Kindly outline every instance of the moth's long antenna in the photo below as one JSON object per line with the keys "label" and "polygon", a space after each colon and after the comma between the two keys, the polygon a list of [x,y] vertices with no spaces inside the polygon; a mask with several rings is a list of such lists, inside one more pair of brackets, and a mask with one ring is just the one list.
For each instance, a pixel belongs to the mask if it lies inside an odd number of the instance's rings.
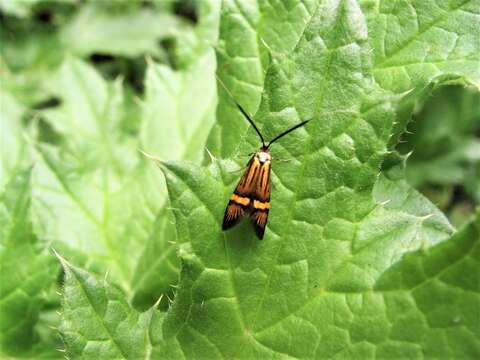
{"label": "moth's long antenna", "polygon": [[229,96],[233,101],[237,107],[244,116],[252,126],[255,130],[259,136],[262,142],[262,144],[265,148],[265,142],[263,137],[259,130],[251,118],[248,114],[235,99],[233,95],[226,86],[220,78],[216,75],[217,80],[225,90]]}
{"label": "moth's long antenna", "polygon": [[303,126],[311,120],[306,120],[285,131],[277,136],[268,143],[267,147],[268,149],[271,145],[273,143],[284,136],[302,126]]}

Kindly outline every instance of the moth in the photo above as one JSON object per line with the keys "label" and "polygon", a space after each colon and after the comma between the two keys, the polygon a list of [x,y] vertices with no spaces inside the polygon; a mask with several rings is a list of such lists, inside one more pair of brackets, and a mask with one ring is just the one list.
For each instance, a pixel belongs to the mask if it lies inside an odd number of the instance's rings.
{"label": "moth", "polygon": [[222,230],[228,230],[240,222],[246,215],[250,215],[251,221],[256,234],[259,239],[263,239],[268,217],[270,207],[271,177],[271,167],[272,157],[269,152],[270,146],[276,141],[298,128],[305,125],[309,120],[304,121],[283,132],[266,144],[261,133],[253,121],[244,109],[231,97],[240,111],[256,131],[262,143],[261,148],[252,156],[247,165],[246,171],[238,183],[230,198],[227,206],[225,212],[222,226]]}

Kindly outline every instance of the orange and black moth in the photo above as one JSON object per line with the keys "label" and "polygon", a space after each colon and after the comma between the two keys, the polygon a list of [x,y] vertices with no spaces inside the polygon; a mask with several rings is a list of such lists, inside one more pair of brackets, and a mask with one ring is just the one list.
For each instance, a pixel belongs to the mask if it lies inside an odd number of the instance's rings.
{"label": "orange and black moth", "polygon": [[[263,239],[270,209],[271,175],[271,167],[272,157],[269,152],[269,148],[274,142],[296,129],[306,124],[308,120],[302,122],[278,135],[267,144],[265,142],[261,133],[251,118],[241,106],[235,102],[236,106],[253,127],[259,136],[262,142],[262,147],[252,156],[247,165],[246,171],[238,183],[230,198],[225,211],[222,227],[223,230],[227,230],[239,223],[246,215],[249,215],[255,232],[259,239]],[[229,93],[226,87],[225,90]]]}

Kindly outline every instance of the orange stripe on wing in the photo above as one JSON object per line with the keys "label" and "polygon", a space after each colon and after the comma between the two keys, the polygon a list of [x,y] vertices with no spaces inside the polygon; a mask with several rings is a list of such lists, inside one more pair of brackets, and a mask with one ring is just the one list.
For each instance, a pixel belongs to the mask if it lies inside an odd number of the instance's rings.
{"label": "orange stripe on wing", "polygon": [[266,161],[266,162],[262,164],[261,170],[258,177],[255,190],[255,197],[259,200],[263,202],[268,202],[270,198],[270,174],[271,172],[270,161]]}
{"label": "orange stripe on wing", "polygon": [[255,209],[262,210],[270,209],[271,206],[269,202],[263,202],[256,200],[253,201],[253,206]]}
{"label": "orange stripe on wing", "polygon": [[250,199],[247,197],[240,196],[235,194],[232,194],[231,198],[230,196],[230,200],[235,202],[236,203],[244,206],[248,206],[250,202]]}

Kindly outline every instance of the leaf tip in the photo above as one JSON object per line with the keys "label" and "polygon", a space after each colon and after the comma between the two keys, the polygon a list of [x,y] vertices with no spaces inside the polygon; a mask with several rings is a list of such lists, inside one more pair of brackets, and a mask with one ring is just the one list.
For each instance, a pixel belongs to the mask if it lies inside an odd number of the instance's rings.
{"label": "leaf tip", "polygon": [[158,158],[151,154],[150,154],[147,152],[140,149],[137,150],[142,154],[148,159],[154,161],[159,167],[162,163],[162,161]]}
{"label": "leaf tip", "polygon": [[66,270],[70,268],[70,265],[66,259],[64,258],[52,247],[51,249],[54,254],[60,262],[63,268]]}
{"label": "leaf tip", "polygon": [[152,66],[154,63],[154,62],[151,56],[147,54],[145,57],[145,62],[146,62],[148,66]]}
{"label": "leaf tip", "polygon": [[213,163],[217,160],[216,159],[214,156],[206,146],[205,149],[210,158],[212,164]]}
{"label": "leaf tip", "polygon": [[431,213],[429,214],[428,214],[419,218],[423,221],[424,221],[434,216],[434,215],[435,214]]}
{"label": "leaf tip", "polygon": [[153,306],[153,308],[159,309],[158,308],[158,307],[160,304],[162,300],[164,295],[162,294],[161,294]]}
{"label": "leaf tip", "polygon": [[110,269],[107,269],[104,276],[104,282],[108,282],[108,277]]}
{"label": "leaf tip", "polygon": [[391,202],[391,199],[388,199],[378,204],[381,205],[379,206],[383,207],[387,205],[387,204]]}

